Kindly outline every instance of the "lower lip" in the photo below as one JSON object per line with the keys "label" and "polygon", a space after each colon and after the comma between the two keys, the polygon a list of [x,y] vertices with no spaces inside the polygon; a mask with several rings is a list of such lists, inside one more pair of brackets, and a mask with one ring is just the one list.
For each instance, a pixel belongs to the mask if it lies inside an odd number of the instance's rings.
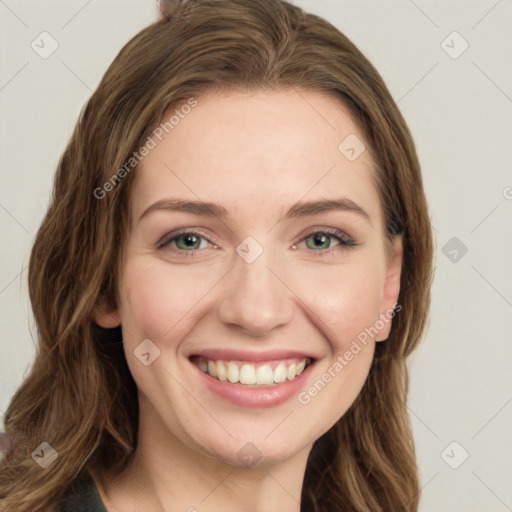
{"label": "lower lip", "polygon": [[315,362],[311,364],[304,370],[302,374],[291,381],[287,381],[273,386],[257,387],[249,387],[242,384],[234,384],[227,382],[220,381],[203,371],[195,364],[191,362],[191,364],[200,375],[201,380],[210,391],[238,406],[250,408],[264,408],[278,405],[297,395],[304,386],[307,379]]}

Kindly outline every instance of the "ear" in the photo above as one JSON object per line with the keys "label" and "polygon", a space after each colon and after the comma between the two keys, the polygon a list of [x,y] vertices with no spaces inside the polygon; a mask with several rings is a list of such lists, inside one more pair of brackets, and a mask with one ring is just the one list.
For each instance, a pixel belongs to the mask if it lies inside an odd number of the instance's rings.
{"label": "ear", "polygon": [[[394,235],[393,240],[388,259],[386,276],[382,294],[381,307],[379,319],[375,324],[379,327],[383,324],[382,328],[379,328],[377,335],[374,340],[378,342],[387,340],[392,326],[392,319],[394,315],[393,311],[397,303],[400,290],[400,283],[403,254],[403,248],[402,235]],[[401,310],[401,305],[398,306]]]}
{"label": "ear", "polygon": [[118,327],[121,323],[121,318],[119,313],[117,307],[113,306],[110,302],[105,299],[99,304],[94,307],[92,314],[92,318],[96,324],[104,328],[113,328]]}

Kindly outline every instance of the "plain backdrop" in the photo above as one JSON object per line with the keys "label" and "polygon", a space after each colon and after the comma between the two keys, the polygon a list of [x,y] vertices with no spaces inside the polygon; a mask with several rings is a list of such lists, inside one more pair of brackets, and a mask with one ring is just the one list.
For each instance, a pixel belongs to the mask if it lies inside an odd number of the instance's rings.
{"label": "plain backdrop", "polygon": [[[429,332],[409,363],[411,379],[409,403],[423,488],[420,512],[512,512],[512,357],[512,227],[512,2],[508,0],[454,1],[398,0],[394,1],[296,0],[295,4],[324,17],[346,34],[379,70],[408,123],[417,145],[437,238],[436,270]],[[0,416],[30,367],[35,351],[26,282],[28,258],[33,240],[48,204],[54,171],[80,111],[118,51],[131,37],[157,17],[153,0],[26,1],[0,0],[0,142],[1,158],[0,225],[1,232],[0,307],[2,322],[0,369]]]}

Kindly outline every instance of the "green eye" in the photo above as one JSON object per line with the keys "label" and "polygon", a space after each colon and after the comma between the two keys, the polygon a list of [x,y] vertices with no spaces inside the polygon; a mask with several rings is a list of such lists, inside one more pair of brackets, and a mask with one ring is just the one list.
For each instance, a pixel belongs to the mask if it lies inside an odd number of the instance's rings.
{"label": "green eye", "polygon": [[342,246],[338,249],[353,247],[357,245],[357,243],[342,232],[338,230],[334,230],[323,228],[307,235],[304,239],[307,248],[317,252],[326,251],[331,248],[333,237],[338,243],[333,246]]}
{"label": "green eye", "polygon": [[201,248],[199,246],[203,237],[194,235],[193,233],[188,233],[177,236],[173,239],[176,243],[176,245],[179,249],[186,250],[193,250]]}
{"label": "green eye", "polygon": [[[323,233],[318,232],[314,234],[307,237],[306,240],[306,246],[311,249],[329,249],[331,242],[331,236]],[[308,244],[308,240],[312,240],[312,244]]]}
{"label": "green eye", "polygon": [[157,244],[157,248],[161,250],[169,248],[173,252],[177,252],[194,254],[195,252],[208,247],[210,243],[209,240],[197,233],[189,231],[183,231],[178,233],[174,232],[166,236]]}
{"label": "green eye", "polygon": [[[322,228],[312,232],[300,240],[305,242],[306,248],[314,253],[321,255],[325,255],[329,254],[333,251],[341,251],[358,245],[355,241],[350,238],[343,232],[337,229],[331,228]],[[182,230],[184,231],[171,233],[162,238],[157,245],[157,249],[162,250],[168,250],[176,255],[189,256],[193,256],[212,245],[213,248],[218,249],[217,245],[213,244],[205,237],[196,232]],[[333,238],[335,241],[333,245]]]}

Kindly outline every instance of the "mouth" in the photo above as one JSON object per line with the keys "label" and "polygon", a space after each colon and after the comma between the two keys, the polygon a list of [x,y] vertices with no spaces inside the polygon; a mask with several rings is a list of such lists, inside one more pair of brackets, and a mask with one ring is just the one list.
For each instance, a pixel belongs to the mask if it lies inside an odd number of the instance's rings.
{"label": "mouth", "polygon": [[193,355],[188,358],[194,364],[203,372],[214,379],[221,382],[241,385],[254,388],[265,387],[275,387],[288,381],[292,381],[299,377],[307,368],[313,364],[314,359],[310,357],[295,357],[291,358],[256,361],[233,360],[209,358],[200,355]]}

